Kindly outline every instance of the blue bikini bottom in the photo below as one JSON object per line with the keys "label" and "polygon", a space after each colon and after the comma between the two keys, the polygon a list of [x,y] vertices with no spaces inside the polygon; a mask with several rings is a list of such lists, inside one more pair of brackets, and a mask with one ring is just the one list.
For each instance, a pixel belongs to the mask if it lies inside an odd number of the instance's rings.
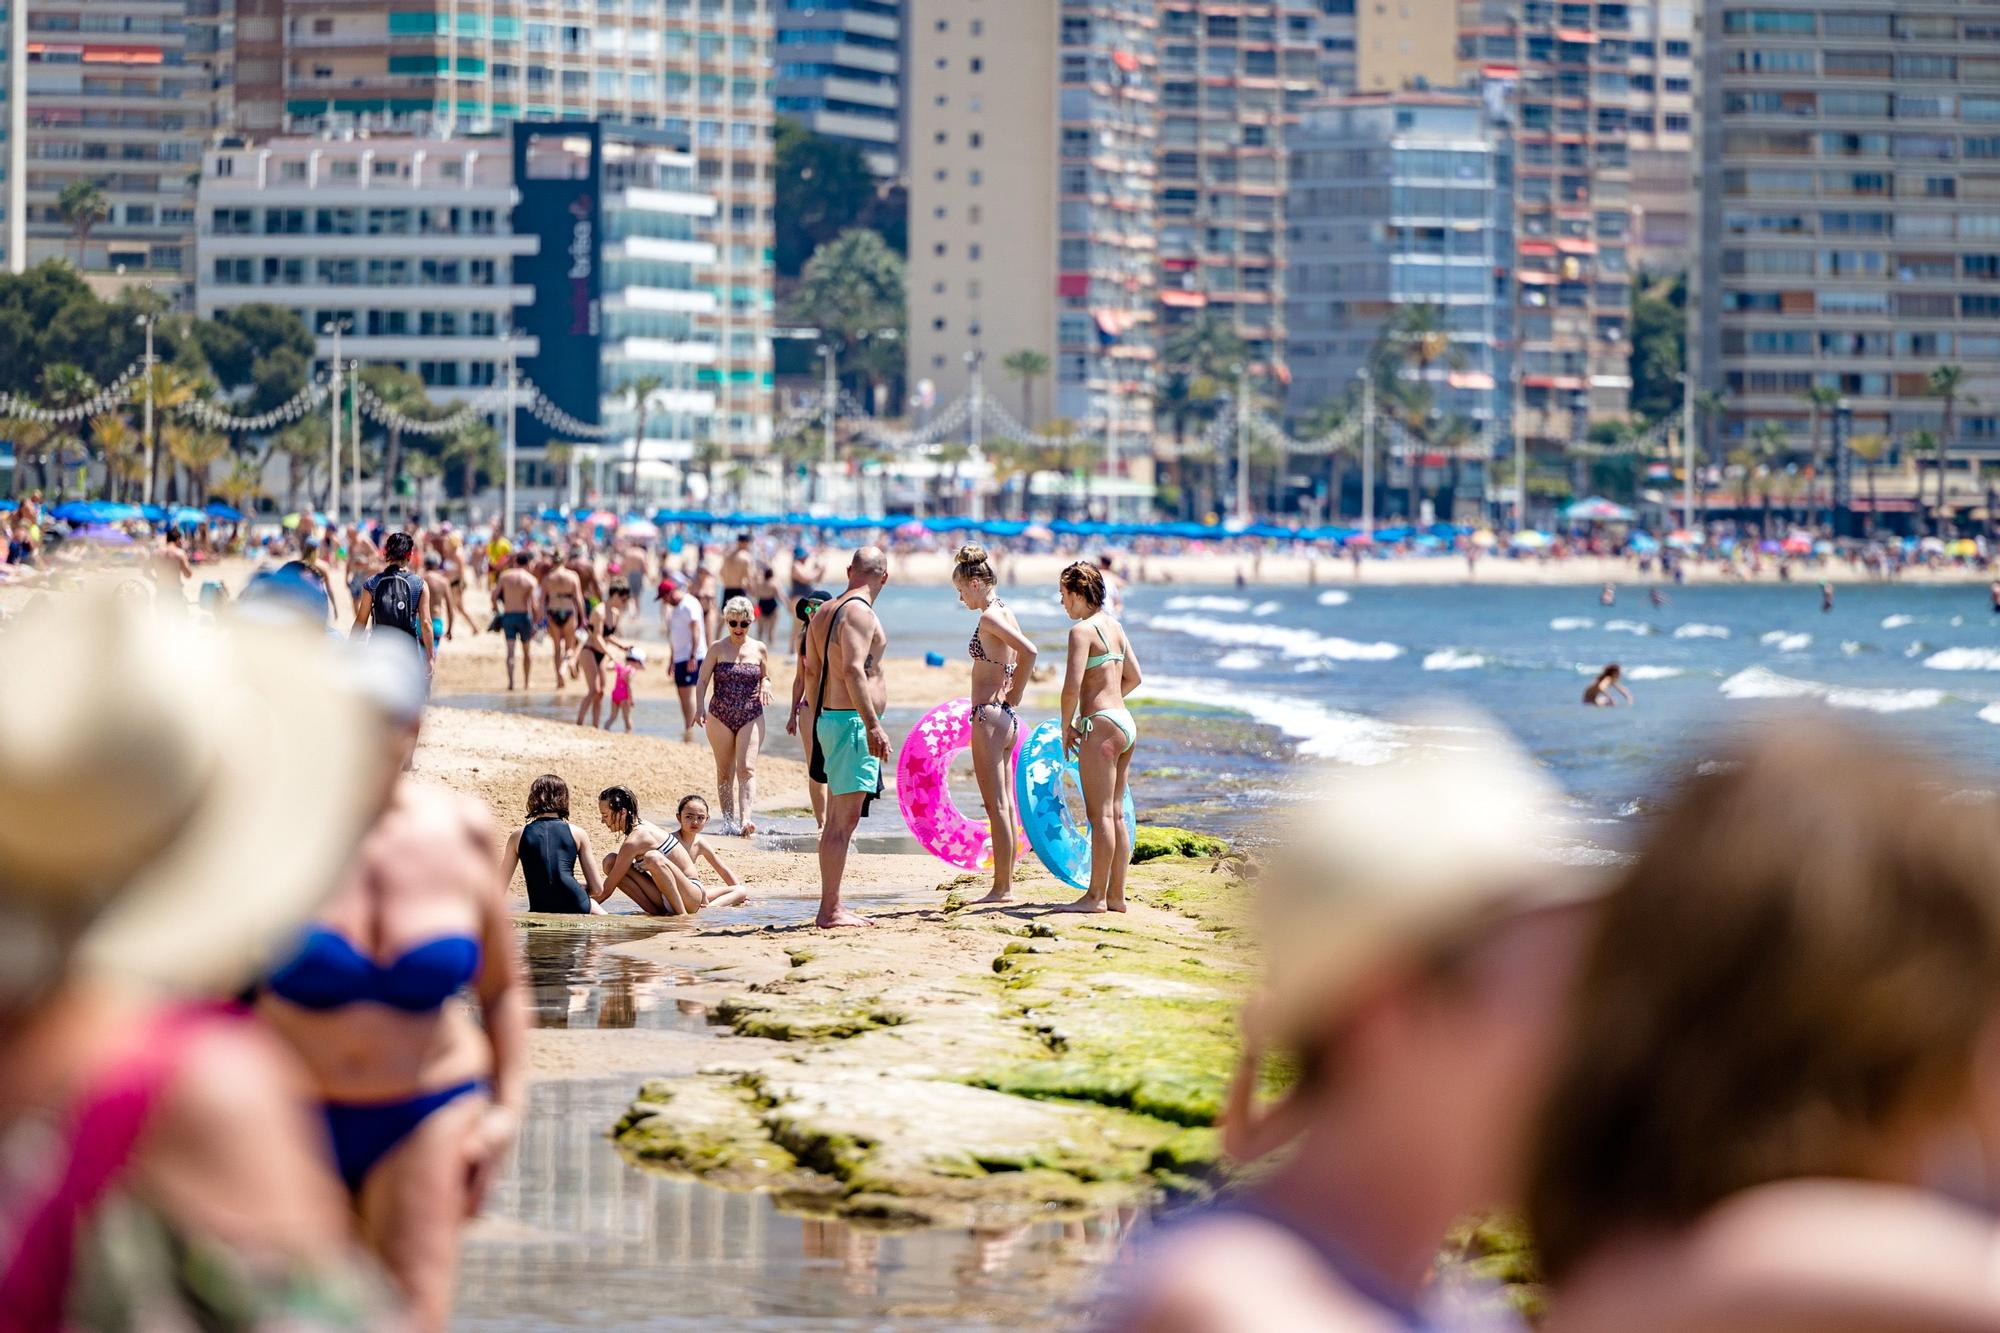
{"label": "blue bikini bottom", "polygon": [[350,1193],[358,1195],[366,1178],[375,1165],[435,1111],[465,1095],[486,1090],[485,1080],[472,1080],[403,1100],[375,1103],[323,1103],[323,1110],[331,1137],[336,1166]]}

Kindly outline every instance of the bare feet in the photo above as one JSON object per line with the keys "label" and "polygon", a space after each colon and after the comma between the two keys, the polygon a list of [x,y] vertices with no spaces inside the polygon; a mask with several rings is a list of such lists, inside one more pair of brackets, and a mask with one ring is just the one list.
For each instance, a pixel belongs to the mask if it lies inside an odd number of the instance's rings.
{"label": "bare feet", "polygon": [[984,904],[1006,903],[1014,901],[1012,897],[1010,888],[995,888],[986,895],[971,902],[975,905]]}
{"label": "bare feet", "polygon": [[830,918],[824,915],[816,916],[815,923],[817,928],[826,929],[846,927],[873,927],[875,922],[843,908]]}
{"label": "bare feet", "polygon": [[1050,911],[1060,913],[1081,913],[1094,914],[1105,913],[1108,909],[1103,900],[1087,893],[1082,897],[1069,903],[1051,907]]}
{"label": "bare feet", "polygon": [[753,821],[745,821],[741,828],[741,836],[748,837],[753,835],[757,832],[757,827]]}

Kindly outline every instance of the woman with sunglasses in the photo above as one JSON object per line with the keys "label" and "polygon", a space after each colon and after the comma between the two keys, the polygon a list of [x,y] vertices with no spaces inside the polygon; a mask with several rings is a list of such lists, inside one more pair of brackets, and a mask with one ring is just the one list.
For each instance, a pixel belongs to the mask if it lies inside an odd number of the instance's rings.
{"label": "woman with sunglasses", "polygon": [[746,596],[731,597],[723,609],[724,634],[709,648],[696,687],[696,723],[706,727],[716,764],[717,785],[725,832],[739,831],[746,836],[754,833],[755,763],[764,738],[763,710],[768,698],[768,646],[750,634],[754,609]]}

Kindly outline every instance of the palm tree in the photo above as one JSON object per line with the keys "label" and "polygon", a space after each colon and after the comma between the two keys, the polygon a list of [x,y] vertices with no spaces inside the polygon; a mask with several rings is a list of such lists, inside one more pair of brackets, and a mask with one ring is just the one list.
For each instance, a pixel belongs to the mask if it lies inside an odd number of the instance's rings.
{"label": "palm tree", "polygon": [[59,217],[74,233],[77,245],[77,269],[84,270],[89,236],[94,227],[109,218],[110,206],[102,188],[97,182],[79,179],[65,186],[59,194],[57,209]]}
{"label": "palm tree", "polygon": [[722,444],[712,439],[704,439],[695,445],[692,458],[704,479],[707,501],[711,509],[715,507],[717,494],[714,482],[714,467],[727,458],[727,450]]}
{"label": "palm tree", "polygon": [[1849,436],[1846,448],[1865,463],[1865,477],[1868,495],[1868,515],[1863,526],[1864,535],[1872,535],[1877,511],[1876,486],[1876,464],[1889,451],[1890,441],[1886,435],[1872,434],[1860,436]]}
{"label": "palm tree", "polygon": [[1770,480],[1776,461],[1785,452],[1790,438],[1784,426],[1775,421],[1765,420],[1753,430],[1751,440],[1751,453],[1757,464],[1762,502],[1761,530],[1766,539],[1772,535],[1771,523],[1772,493]]}
{"label": "palm tree", "polygon": [[[1799,395],[1810,407],[1810,449],[1815,489],[1823,484],[1828,488],[1826,506],[1830,515],[1832,500],[1830,478],[1822,482],[1821,431],[1823,412],[1838,405],[1841,395],[1836,387],[1825,385],[1812,385]],[[1812,507],[1809,497],[1808,510]],[[1808,523],[1812,520],[1809,512]]]}
{"label": "palm tree", "polygon": [[1699,417],[1703,434],[1703,455],[1712,461],[1718,457],[1716,427],[1724,412],[1726,404],[1726,395],[1718,390],[1700,390],[1694,396],[1694,407]]}
{"label": "palm tree", "polygon": [[544,460],[552,468],[561,470],[563,478],[563,503],[567,504],[574,493],[574,474],[580,446],[572,442],[551,440],[544,446]]}
{"label": "palm tree", "polygon": [[[1935,466],[1942,472],[1947,447],[1944,439],[1939,433],[1926,429],[1919,429],[1910,433],[1906,442],[1913,463],[1928,454],[1935,460]],[[1930,518],[1930,525],[1934,531],[1942,531],[1942,520],[1937,510],[1933,508]],[[1921,508],[1923,487],[1920,471],[1917,480],[1917,501]]]}
{"label": "palm tree", "polygon": [[1950,451],[1955,441],[1957,423],[1956,409],[1961,396],[1964,372],[1962,367],[1946,364],[1935,367],[1928,373],[1926,385],[1929,395],[1944,400],[1942,432],[1937,438],[1936,452],[1938,475],[1936,490],[1937,502],[1932,516],[1934,529],[1941,533],[1945,522],[1946,482]]}
{"label": "palm tree", "polygon": [[413,482],[415,506],[418,522],[426,526],[430,526],[430,513],[427,503],[427,492],[429,483],[443,477],[443,468],[438,459],[429,454],[420,452],[412,455],[407,463],[406,470]]}
{"label": "palm tree", "polygon": [[1451,369],[1461,369],[1466,363],[1464,352],[1454,341],[1444,308],[1434,303],[1400,305],[1385,324],[1372,356],[1384,381],[1398,377],[1399,368],[1411,370],[1419,383],[1428,383],[1430,368],[1440,363]]}
{"label": "palm tree", "polygon": [[119,474],[116,460],[137,454],[139,447],[136,434],[129,419],[121,413],[107,412],[92,418],[90,424],[92,440],[104,463],[107,496],[115,500],[117,496],[116,484]]}
{"label": "palm tree", "polygon": [[[78,365],[64,362],[50,365],[42,372],[41,381],[44,396],[52,407],[60,409],[80,406],[98,393],[98,382]],[[55,491],[58,501],[66,497],[66,480],[65,457],[72,444],[81,449],[82,441],[66,429],[49,439],[49,447],[55,473]]]}
{"label": "palm tree", "polygon": [[450,438],[443,451],[444,461],[458,464],[461,470],[461,495],[468,498],[476,491],[479,474],[496,475],[502,466],[499,434],[488,422],[473,417],[460,427]]}
{"label": "palm tree", "polygon": [[13,418],[0,423],[0,427],[14,446],[18,461],[24,464],[33,459],[36,463],[37,473],[35,485],[29,486],[25,479],[25,468],[17,467],[15,478],[16,495],[23,495],[35,490],[45,489],[45,466],[42,461],[49,451],[54,429],[45,423],[22,418]]}
{"label": "palm tree", "polygon": [[193,399],[198,386],[195,380],[181,368],[161,362],[150,367],[140,379],[139,400],[152,402],[155,438],[145,441],[146,455],[146,503],[156,503],[160,488],[160,469],[165,452],[158,447],[157,435],[165,414]]}
{"label": "palm tree", "polygon": [[188,472],[188,503],[197,506],[207,503],[214,465],[231,453],[227,436],[217,431],[183,428],[168,446],[174,462]]}
{"label": "palm tree", "polygon": [[1051,359],[1041,351],[1031,348],[1022,348],[1008,355],[1002,362],[1003,370],[1021,382],[1023,412],[1022,425],[1031,431],[1035,428],[1034,389],[1036,381],[1049,373],[1052,367]]}
{"label": "palm tree", "polygon": [[252,507],[255,499],[262,494],[260,472],[254,460],[246,457],[237,457],[228,473],[214,487],[214,494],[223,501],[241,511],[248,512]]}
{"label": "palm tree", "polygon": [[271,450],[286,457],[287,475],[284,507],[287,514],[298,510],[297,499],[303,472],[310,491],[310,478],[317,463],[327,453],[318,433],[318,424],[300,420],[287,425],[272,438]]}
{"label": "palm tree", "polygon": [[404,470],[403,419],[426,420],[434,414],[435,410],[422,379],[396,366],[372,366],[362,370],[362,378],[367,387],[393,415],[385,429],[387,440],[382,479],[383,513],[386,519],[400,491],[400,481]]}
{"label": "palm tree", "polygon": [[625,489],[626,494],[636,497],[642,449],[652,399],[666,388],[665,378],[657,374],[643,374],[633,378],[624,388],[634,408],[636,419],[632,447],[631,466]]}

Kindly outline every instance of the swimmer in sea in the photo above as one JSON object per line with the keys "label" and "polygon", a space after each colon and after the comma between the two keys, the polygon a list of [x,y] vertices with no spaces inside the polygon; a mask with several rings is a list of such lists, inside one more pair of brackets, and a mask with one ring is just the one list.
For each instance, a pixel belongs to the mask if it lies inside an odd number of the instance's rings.
{"label": "swimmer in sea", "polygon": [[1656,608],[1662,607],[1670,603],[1670,599],[1659,587],[1655,586],[1650,589],[1649,598],[1651,605]]}
{"label": "swimmer in sea", "polygon": [[1582,701],[1586,706],[1601,707],[1615,707],[1616,702],[1612,695],[1613,691],[1623,696],[1627,706],[1636,703],[1632,695],[1620,682],[1622,670],[1619,664],[1611,663],[1603,668],[1584,693]]}
{"label": "swimmer in sea", "polygon": [[1829,582],[1823,582],[1820,587],[1822,607],[1822,613],[1831,612],[1834,605],[1834,592],[1833,585]]}
{"label": "swimmer in sea", "polygon": [[1615,605],[1616,593],[1615,586],[1608,582],[1603,585],[1600,596],[1600,606],[1609,607]]}

